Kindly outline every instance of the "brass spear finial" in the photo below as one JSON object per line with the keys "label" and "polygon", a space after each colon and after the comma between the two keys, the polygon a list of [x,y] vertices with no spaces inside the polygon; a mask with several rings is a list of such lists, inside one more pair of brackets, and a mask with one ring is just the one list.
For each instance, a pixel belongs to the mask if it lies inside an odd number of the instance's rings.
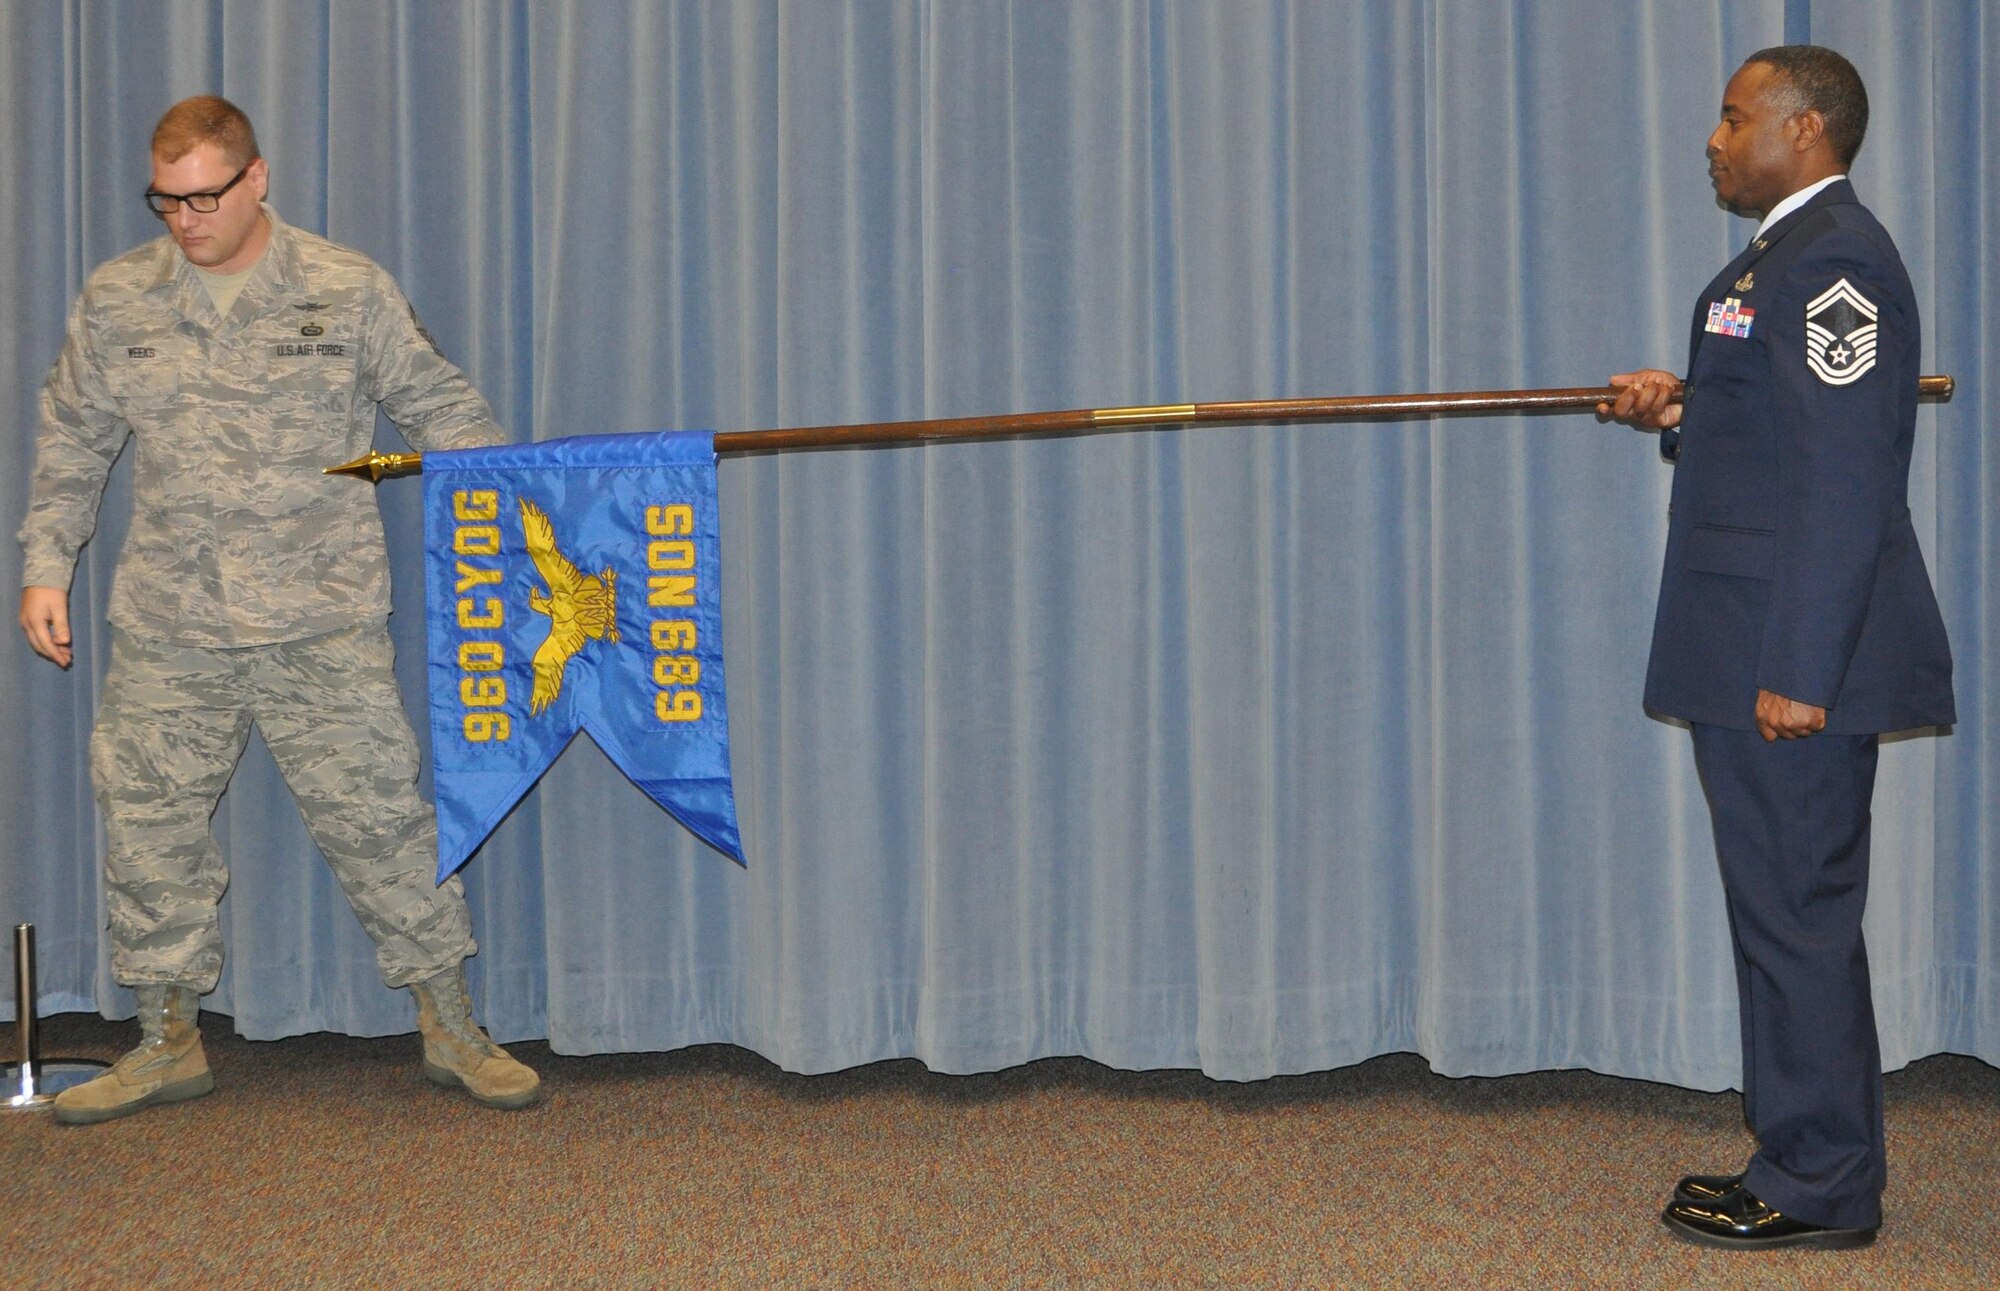
{"label": "brass spear finial", "polygon": [[347,475],[377,484],[384,478],[422,473],[422,453],[388,453],[371,452],[367,455],[345,464],[324,468],[323,473],[331,475]]}

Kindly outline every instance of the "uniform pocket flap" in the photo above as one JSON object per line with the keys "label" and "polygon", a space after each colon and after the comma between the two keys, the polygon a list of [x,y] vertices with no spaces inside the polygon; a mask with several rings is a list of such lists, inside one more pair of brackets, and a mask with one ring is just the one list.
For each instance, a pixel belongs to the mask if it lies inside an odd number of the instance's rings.
{"label": "uniform pocket flap", "polygon": [[1773,577],[1775,562],[1775,535],[1773,531],[1711,525],[1696,525],[1689,535],[1684,565],[1688,570],[1742,577],[1769,579]]}

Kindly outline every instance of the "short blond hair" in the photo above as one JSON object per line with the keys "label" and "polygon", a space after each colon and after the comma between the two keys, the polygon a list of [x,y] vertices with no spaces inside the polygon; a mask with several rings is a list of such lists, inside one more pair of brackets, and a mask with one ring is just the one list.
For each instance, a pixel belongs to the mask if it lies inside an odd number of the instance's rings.
{"label": "short blond hair", "polygon": [[174,163],[202,144],[213,144],[219,147],[230,166],[240,168],[261,157],[252,125],[246,114],[226,99],[211,94],[185,99],[170,107],[160,120],[152,136],[151,152],[163,162]]}

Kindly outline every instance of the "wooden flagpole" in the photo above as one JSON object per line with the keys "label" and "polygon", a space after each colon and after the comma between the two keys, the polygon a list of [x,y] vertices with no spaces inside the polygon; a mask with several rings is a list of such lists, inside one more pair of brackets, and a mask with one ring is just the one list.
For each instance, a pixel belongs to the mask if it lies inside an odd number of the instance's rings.
{"label": "wooden flagpole", "polygon": [[[1617,397],[1620,388],[1609,386],[1290,399],[1089,409],[715,433],[713,443],[717,454],[730,454],[1050,435],[1067,435],[1133,428],[1204,424],[1301,422],[1422,416],[1590,410]],[[325,473],[350,475],[372,481],[422,472],[422,453],[374,454],[327,469]],[[1919,377],[1919,398],[1948,400],[1955,384],[1948,374]]]}

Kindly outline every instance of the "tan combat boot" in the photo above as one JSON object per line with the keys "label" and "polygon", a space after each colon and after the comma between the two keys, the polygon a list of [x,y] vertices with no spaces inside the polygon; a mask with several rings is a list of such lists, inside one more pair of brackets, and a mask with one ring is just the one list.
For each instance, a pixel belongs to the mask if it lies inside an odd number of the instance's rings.
{"label": "tan combat boot", "polygon": [[423,1070],[426,1077],[438,1085],[463,1085],[476,1101],[490,1107],[512,1110],[533,1103],[540,1093],[539,1076],[498,1047],[472,1020],[469,994],[462,967],[455,966],[410,987],[419,1004],[419,1025],[423,1040]]}
{"label": "tan combat boot", "polygon": [[154,1105],[191,1099],[210,1093],[214,1084],[195,1024],[199,1000],[194,988],[172,985],[140,985],[136,989],[143,1039],[140,1045],[120,1058],[104,1075],[59,1093],[53,1102],[56,1121],[69,1124],[89,1124],[126,1116]]}

